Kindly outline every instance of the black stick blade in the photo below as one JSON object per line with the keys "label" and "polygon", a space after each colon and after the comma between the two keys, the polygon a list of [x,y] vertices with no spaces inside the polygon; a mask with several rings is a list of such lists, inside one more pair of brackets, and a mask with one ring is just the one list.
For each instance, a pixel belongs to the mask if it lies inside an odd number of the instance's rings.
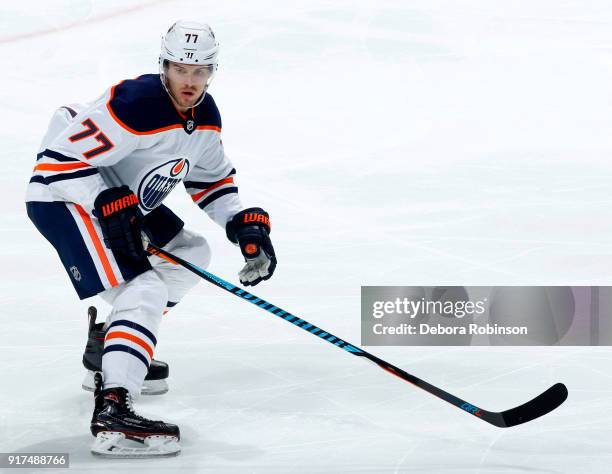
{"label": "black stick blade", "polygon": [[496,426],[501,427],[511,427],[531,421],[544,415],[552,411],[562,404],[568,398],[568,391],[565,385],[561,383],[557,383],[533,399],[520,406],[499,413],[493,412],[484,412],[482,418]]}

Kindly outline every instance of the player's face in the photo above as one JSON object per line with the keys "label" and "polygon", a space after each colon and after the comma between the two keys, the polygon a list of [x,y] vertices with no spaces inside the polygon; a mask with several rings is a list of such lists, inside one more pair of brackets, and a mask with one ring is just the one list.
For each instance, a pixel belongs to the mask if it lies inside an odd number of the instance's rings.
{"label": "player's face", "polygon": [[205,91],[212,78],[212,66],[185,65],[169,62],[166,72],[168,83],[168,87],[172,95],[180,107],[192,107]]}

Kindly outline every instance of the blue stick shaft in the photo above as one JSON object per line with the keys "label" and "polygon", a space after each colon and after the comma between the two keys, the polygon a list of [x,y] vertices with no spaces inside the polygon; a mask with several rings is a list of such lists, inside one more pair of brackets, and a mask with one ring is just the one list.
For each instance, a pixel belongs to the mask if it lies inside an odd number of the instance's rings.
{"label": "blue stick shaft", "polygon": [[388,372],[416,386],[482,420],[499,427],[508,427],[527,422],[539,417],[553,410],[565,401],[567,397],[567,389],[563,384],[557,383],[544,392],[528,402],[522,405],[503,412],[493,412],[482,409],[463,400],[387,362],[288,312],[236,286],[198,266],[186,261],[155,245],[149,244],[149,252],[155,255],[161,255],[177,264],[182,266],[217,286],[261,308],[278,317],[283,319],[356,356],[363,357],[369,360]]}

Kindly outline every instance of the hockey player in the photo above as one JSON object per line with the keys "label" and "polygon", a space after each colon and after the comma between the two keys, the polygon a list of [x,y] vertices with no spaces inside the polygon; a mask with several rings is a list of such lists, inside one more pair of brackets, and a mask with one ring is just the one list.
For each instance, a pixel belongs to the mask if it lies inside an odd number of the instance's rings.
{"label": "hockey player", "polygon": [[[96,374],[95,406],[90,428],[96,439],[92,451],[96,454],[134,456],[175,454],[179,452],[179,428],[171,424],[146,419],[135,414],[131,404],[132,395],[138,394],[151,367],[167,371],[152,360],[162,313],[176,304],[198,281],[197,277],[173,262],[147,254],[148,241],[204,268],[210,261],[210,249],[204,237],[184,228],[184,222],[161,202],[181,180],[194,202],[225,230],[229,240],[239,246],[246,262],[238,277],[244,285],[254,285],[271,277],[277,264],[270,237],[269,215],[261,208],[243,208],[234,181],[235,170],[225,154],[220,136],[221,122],[218,109],[208,90],[217,69],[218,45],[210,26],[181,20],[173,24],[162,39],[158,74],[148,74],[114,85],[93,103],[59,108],[53,117],[43,140],[27,193],[27,212],[34,225],[55,248],[80,298],[84,299],[98,294],[113,307],[104,325],[95,323],[95,313],[90,312],[90,339],[85,357]],[[130,448],[125,446],[124,438],[143,442],[146,447]]]}

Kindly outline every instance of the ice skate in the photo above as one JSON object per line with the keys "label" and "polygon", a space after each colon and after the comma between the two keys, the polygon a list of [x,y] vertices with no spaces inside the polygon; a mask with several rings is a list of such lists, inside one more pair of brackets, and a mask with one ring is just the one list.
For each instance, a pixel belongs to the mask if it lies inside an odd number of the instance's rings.
{"label": "ice skate", "polygon": [[[95,388],[94,378],[94,374],[102,370],[102,355],[104,347],[104,343],[105,331],[103,329],[103,323],[96,324],[97,311],[95,307],[91,306],[88,310],[89,328],[87,344],[83,356],[83,365],[87,371],[82,383],[82,389],[93,392]],[[141,395],[157,395],[166,393],[169,389],[167,381],[169,370],[168,364],[164,362],[152,359],[141,390]]]}
{"label": "ice skate", "polygon": [[91,432],[96,438],[91,449],[92,453],[100,456],[120,458],[148,458],[174,456],[180,454],[180,432],[178,426],[160,421],[153,421],[138,415],[133,411],[130,393],[125,389],[121,387],[102,390],[102,377],[100,373],[96,373],[95,405],[91,423]]}

